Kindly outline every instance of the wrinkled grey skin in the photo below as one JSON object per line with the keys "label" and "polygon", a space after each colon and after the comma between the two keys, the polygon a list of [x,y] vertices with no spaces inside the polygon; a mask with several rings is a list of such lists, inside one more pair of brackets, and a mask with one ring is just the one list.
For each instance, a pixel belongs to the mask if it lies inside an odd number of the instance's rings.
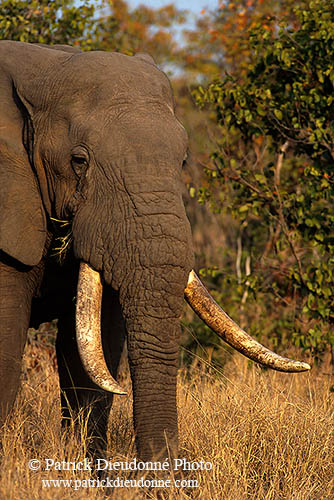
{"label": "wrinkled grey skin", "polygon": [[[104,280],[102,319],[103,345],[111,373],[115,376],[126,333],[134,397],[134,420],[138,457],[148,460],[162,452],[166,458],[166,438],[173,454],[177,453],[176,374],[183,292],[193,263],[191,235],[181,196],[180,174],[187,147],[186,132],[175,117],[172,93],[168,79],[148,57],[129,57],[121,54],[97,52],[83,53],[68,47],[51,48],[18,42],[0,41],[0,394],[1,419],[5,418],[13,404],[19,386],[21,358],[28,326],[59,317],[57,355],[64,416],[68,416],[67,400],[74,412],[93,402],[90,426],[97,447],[99,437],[105,438],[107,417],[112,397],[98,389],[85,374],[78,356],[74,333],[74,301],[79,261],[84,261],[100,272]],[[49,257],[55,227],[49,217],[73,221],[73,252],[62,267]]]}

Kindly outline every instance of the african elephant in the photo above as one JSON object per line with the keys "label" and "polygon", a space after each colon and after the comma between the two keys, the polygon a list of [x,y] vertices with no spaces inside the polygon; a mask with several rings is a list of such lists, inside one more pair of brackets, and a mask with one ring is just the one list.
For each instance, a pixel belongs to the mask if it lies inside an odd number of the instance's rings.
{"label": "african elephant", "polygon": [[[272,368],[284,371],[302,371],[310,368],[307,364],[282,358],[260,345],[239,328],[212,300],[192,270],[194,263],[190,229],[181,196],[181,171],[187,150],[187,134],[175,115],[172,91],[168,79],[147,55],[128,56],[117,53],[87,52],[64,46],[49,47],[10,41],[0,41],[0,333],[0,404],[2,422],[12,406],[19,386],[21,358],[29,325],[58,317],[57,355],[63,412],[65,417],[90,403],[91,407],[89,430],[97,439],[105,435],[112,393],[125,393],[115,379],[122,346],[126,336],[134,399],[133,412],[138,456],[145,460],[167,453],[166,446],[176,456],[178,446],[176,397],[177,358],[180,329],[179,323],[184,296],[203,319],[225,340],[252,359]],[[71,221],[73,246],[62,267],[49,258],[55,235],[53,219]]]}

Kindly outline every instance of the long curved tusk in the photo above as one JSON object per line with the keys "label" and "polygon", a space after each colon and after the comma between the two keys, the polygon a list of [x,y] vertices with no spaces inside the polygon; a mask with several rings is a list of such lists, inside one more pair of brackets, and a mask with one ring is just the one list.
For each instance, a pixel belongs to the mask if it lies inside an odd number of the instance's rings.
{"label": "long curved tusk", "polygon": [[78,349],[84,369],[94,383],[104,390],[118,394],[127,394],[111,375],[106,364],[103,352],[101,336],[101,319],[102,287],[100,273],[92,269],[88,264],[81,262],[80,266],[77,291],[76,312],[76,334]]}
{"label": "long curved tusk", "polygon": [[282,357],[276,354],[263,346],[244,331],[226,314],[214,300],[202,283],[194,271],[190,271],[188,283],[184,293],[186,299],[189,304],[198,315],[216,334],[235,349],[249,358],[257,362],[276,370],[286,372],[300,372],[308,370],[312,367],[306,362],[297,361]]}

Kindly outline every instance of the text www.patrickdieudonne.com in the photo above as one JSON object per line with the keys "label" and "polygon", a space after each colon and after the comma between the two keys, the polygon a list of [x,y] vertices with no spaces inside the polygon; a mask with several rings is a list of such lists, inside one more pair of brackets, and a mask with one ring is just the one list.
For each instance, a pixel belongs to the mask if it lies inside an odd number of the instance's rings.
{"label": "text www.patrickdieudonne.com", "polygon": [[134,479],[123,479],[119,477],[114,479],[106,478],[101,480],[97,479],[75,479],[71,480],[59,479],[42,479],[43,488],[71,488],[75,490],[83,488],[173,488],[195,488],[199,487],[199,483],[197,480],[187,479],[150,479],[146,478]]}
{"label": "text www.patrickdieudonne.com", "polygon": [[[126,471],[185,471],[212,470],[212,462],[196,461],[190,462],[184,458],[171,460],[166,459],[160,462],[146,462],[140,461],[135,458],[129,462],[125,461],[115,461],[102,459],[90,460],[87,458],[81,461],[57,461],[50,458],[43,459],[45,460],[33,459],[28,462],[29,469],[36,471],[40,470],[53,472],[58,471],[115,471],[119,472]],[[116,477],[106,477],[102,479],[85,478],[71,479],[42,479],[43,488],[71,488],[75,490],[83,488],[193,488],[200,487],[197,479],[180,479],[172,477],[170,478],[151,478],[145,477],[126,479],[118,476]]]}

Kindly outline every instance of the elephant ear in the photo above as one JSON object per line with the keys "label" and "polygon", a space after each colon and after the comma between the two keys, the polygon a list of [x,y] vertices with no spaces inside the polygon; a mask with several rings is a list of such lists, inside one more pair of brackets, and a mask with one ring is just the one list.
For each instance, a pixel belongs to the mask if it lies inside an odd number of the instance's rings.
{"label": "elephant ear", "polygon": [[28,133],[25,121],[29,119],[29,113],[27,108],[16,93],[13,101],[13,87],[10,93],[1,84],[1,73],[0,76],[0,94],[4,99],[0,111],[0,249],[23,264],[31,266],[37,265],[42,258],[46,237],[46,218],[37,180],[23,143],[23,137]]}

